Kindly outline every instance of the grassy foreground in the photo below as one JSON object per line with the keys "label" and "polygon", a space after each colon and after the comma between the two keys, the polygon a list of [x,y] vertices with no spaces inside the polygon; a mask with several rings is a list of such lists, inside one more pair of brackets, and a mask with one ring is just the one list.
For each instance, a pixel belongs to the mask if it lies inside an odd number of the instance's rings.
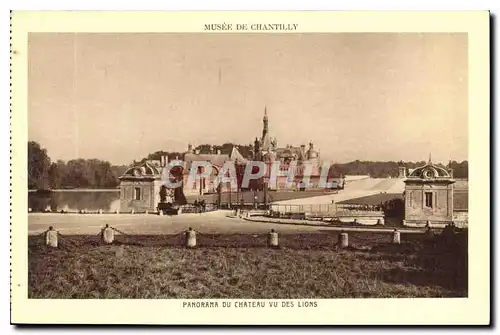
{"label": "grassy foreground", "polygon": [[29,298],[268,298],[317,298],[388,297],[467,297],[467,233],[446,241],[440,236],[425,240],[421,235],[402,235],[402,245],[391,244],[391,235],[386,233],[349,233],[350,249],[338,250],[335,245],[338,232],[322,232],[317,233],[280,234],[280,250],[266,249],[266,235],[198,235],[198,248],[189,250],[182,248],[182,237],[178,235],[154,236],[118,236],[116,244],[107,246],[101,245],[97,236],[66,236],[62,238],[58,249],[47,249],[40,237],[29,236]]}

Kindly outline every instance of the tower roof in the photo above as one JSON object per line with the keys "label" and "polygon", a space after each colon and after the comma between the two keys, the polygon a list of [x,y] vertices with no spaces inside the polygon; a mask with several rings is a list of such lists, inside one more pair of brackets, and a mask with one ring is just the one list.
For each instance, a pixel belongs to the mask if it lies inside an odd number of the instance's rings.
{"label": "tower roof", "polygon": [[161,169],[158,168],[151,163],[147,161],[142,163],[141,163],[130,168],[126,170],[124,174],[119,178],[120,180],[127,179],[159,179],[161,176]]}
{"label": "tower roof", "polygon": [[234,146],[233,145],[232,151],[230,155],[230,159],[238,163],[245,163],[246,161],[246,160],[241,154],[238,149]]}
{"label": "tower roof", "polygon": [[262,151],[266,151],[271,148],[271,140],[268,134],[269,133],[265,133],[262,138],[261,143],[261,149]]}
{"label": "tower roof", "polygon": [[266,151],[271,148],[272,148],[272,141],[269,135],[268,126],[267,107],[266,105],[263,120],[263,132],[261,140],[261,149],[262,151]]}
{"label": "tower roof", "polygon": [[411,171],[408,178],[431,179],[452,179],[452,177],[448,171],[444,168],[439,166],[432,163],[429,156],[429,162],[423,166],[417,168]]}

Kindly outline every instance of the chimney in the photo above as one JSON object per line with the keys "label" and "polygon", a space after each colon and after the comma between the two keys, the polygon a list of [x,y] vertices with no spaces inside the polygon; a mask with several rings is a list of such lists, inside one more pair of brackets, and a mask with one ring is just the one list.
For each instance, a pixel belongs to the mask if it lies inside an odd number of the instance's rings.
{"label": "chimney", "polygon": [[406,168],[404,166],[400,166],[398,169],[398,178],[406,178]]}
{"label": "chimney", "polygon": [[190,155],[193,151],[192,145],[190,142],[188,145],[188,153],[190,153]]}
{"label": "chimney", "polygon": [[161,155],[160,158],[160,166],[163,167],[167,164],[164,163],[164,155]]}
{"label": "chimney", "polygon": [[450,159],[448,166],[448,173],[449,173],[451,178],[454,178],[453,175],[452,161]]}

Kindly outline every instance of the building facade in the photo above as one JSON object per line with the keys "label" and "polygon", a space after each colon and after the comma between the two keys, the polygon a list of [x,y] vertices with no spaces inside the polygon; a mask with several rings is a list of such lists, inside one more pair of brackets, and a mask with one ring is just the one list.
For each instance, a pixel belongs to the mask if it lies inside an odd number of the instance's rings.
{"label": "building facade", "polygon": [[404,181],[405,185],[405,219],[403,223],[405,226],[423,227],[428,224],[431,226],[450,224],[453,220],[454,214],[454,201],[453,197],[455,180],[453,179],[451,171],[439,166],[432,164],[430,159],[426,165],[412,170]]}
{"label": "building facade", "polygon": [[[185,167],[182,172],[183,176],[183,191],[185,195],[200,195],[208,193],[214,193],[219,192],[218,186],[220,186],[220,192],[236,192],[238,187],[236,183],[225,182],[217,185],[216,180],[223,169],[224,165],[229,162],[237,168],[245,165],[247,161],[241,154],[235,146],[233,146],[231,152],[227,154],[222,154],[220,150],[211,149],[209,154],[203,153],[203,154],[198,150],[193,150],[192,145],[190,144],[187,151],[184,156],[184,161]],[[191,181],[189,179],[189,174],[191,170],[193,162],[197,162],[202,161],[210,163],[211,169],[211,173],[206,177]],[[203,167],[199,167],[198,172],[200,174],[204,172]]]}
{"label": "building facade", "polygon": [[120,212],[129,212],[133,210],[136,212],[147,211],[155,211],[160,200],[160,191],[161,187],[164,183],[162,179],[161,169],[152,162],[145,162],[128,169],[120,178]]}
{"label": "building facade", "polygon": [[[237,183],[220,183],[220,190],[216,185],[216,179],[223,166],[227,162],[232,162],[237,167],[243,166],[246,161],[234,146],[230,154],[222,154],[216,151],[206,154],[202,154],[198,150],[194,150],[190,144],[182,160],[178,158],[169,162],[168,157],[163,155],[160,160],[149,160],[129,168],[120,178],[120,211],[125,212],[136,211],[134,212],[156,211],[160,202],[164,203],[175,202],[179,204],[185,204],[185,196],[201,195],[209,193],[226,192],[237,192]],[[190,180],[189,175],[194,161],[208,162],[211,167],[211,173],[207,176]],[[168,177],[172,183],[180,183],[180,187],[173,189],[165,186],[167,177],[164,170],[169,163],[173,165],[178,164],[184,165],[171,168]],[[197,173],[201,175],[204,171],[203,167],[199,167]]]}
{"label": "building facade", "polygon": [[[280,190],[289,189],[290,183],[293,190],[303,190],[320,188],[319,182],[320,182],[322,163],[319,150],[316,149],[311,141],[306,149],[305,143],[299,146],[287,145],[284,147],[278,147],[277,139],[270,136],[269,127],[269,121],[267,113],[267,108],[265,108],[263,122],[262,137],[255,137],[253,150],[254,156],[254,160],[266,162],[266,173],[260,188],[266,187],[271,190]],[[343,179],[341,175],[334,178],[328,178],[328,182],[332,183],[332,188],[343,188]],[[278,165],[280,173],[275,180],[270,180],[273,165]],[[288,175],[294,175],[293,181],[288,179]],[[309,180],[304,180],[304,175],[309,175]]]}
{"label": "building facade", "polygon": [[[185,196],[201,195],[211,193],[237,192],[248,190],[299,190],[316,189],[320,187],[321,165],[320,153],[311,141],[306,149],[306,145],[278,147],[276,138],[271,138],[269,130],[269,119],[265,108],[263,120],[262,136],[254,141],[252,156],[245,158],[234,145],[229,152],[222,153],[212,147],[209,151],[201,153],[199,149],[194,149],[190,143],[187,150],[181,157],[169,162],[168,157],[164,155],[158,160],[149,160],[132,167],[125,172],[120,178],[120,195],[121,211],[131,211],[156,210],[158,203],[166,201],[160,196],[160,192],[169,194],[167,198],[178,203],[185,203]],[[248,159],[264,162],[266,169],[264,177],[250,181],[249,187],[241,188],[243,174],[248,164]],[[235,183],[225,182],[219,185],[216,181],[224,166],[228,162],[234,164],[237,176]],[[211,168],[210,174],[201,178],[190,179],[190,174],[194,162],[208,162]],[[344,180],[341,175],[335,178],[326,179],[336,188],[342,188]],[[182,184],[180,188],[165,190],[165,178],[169,178],[173,182],[178,182]],[[171,169],[169,175],[165,176],[164,170],[168,164],[178,164],[182,165]],[[271,181],[272,169],[277,166],[279,170],[275,179]],[[204,173],[203,167],[198,167],[198,174]],[[293,179],[289,179],[288,175],[294,175]],[[309,175],[308,179],[304,179],[304,175]]]}

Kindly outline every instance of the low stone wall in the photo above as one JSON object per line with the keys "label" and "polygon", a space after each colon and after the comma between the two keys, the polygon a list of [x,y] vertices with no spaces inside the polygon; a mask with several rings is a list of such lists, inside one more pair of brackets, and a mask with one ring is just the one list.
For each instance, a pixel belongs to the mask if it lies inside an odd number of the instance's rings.
{"label": "low stone wall", "polygon": [[264,216],[269,214],[269,211],[265,210],[248,210],[250,211],[245,211],[241,212],[241,214],[247,217],[256,216]]}
{"label": "low stone wall", "polygon": [[363,217],[355,216],[348,216],[340,217],[338,218],[340,222],[345,223],[350,223],[354,222],[365,225],[375,225],[379,224],[383,225],[385,224],[384,217],[382,216],[375,215],[373,216],[361,216]]}
{"label": "low stone wall", "polygon": [[332,212],[278,212],[270,211],[270,216],[274,218],[293,219],[307,220],[316,219],[325,219],[330,218],[345,223],[353,223],[353,222],[365,225],[385,224],[384,215],[383,211],[373,211],[351,210],[342,210],[344,211]]}
{"label": "low stone wall", "polygon": [[[468,211],[455,211],[453,215],[453,221],[456,227],[461,228],[468,228]],[[427,222],[422,220],[404,220],[402,225],[409,227],[426,227]],[[447,221],[434,221],[430,220],[430,226],[433,228],[444,228],[451,222]]]}
{"label": "low stone wall", "polygon": [[385,224],[384,215],[383,211],[374,211],[352,210],[345,210],[339,211],[337,213],[338,220],[345,223],[350,222],[355,222],[360,224],[367,225]]}
{"label": "low stone wall", "polygon": [[331,216],[335,214],[336,210],[336,206],[332,204],[301,204],[303,205],[297,204],[273,204],[269,206],[273,212],[286,213],[304,213],[307,215],[311,214],[316,215]]}
{"label": "low stone wall", "polygon": [[462,228],[468,227],[468,211],[456,211],[455,213],[454,211],[453,220],[454,222],[457,227]]}
{"label": "low stone wall", "polygon": [[[407,227],[418,228],[425,228],[427,224],[425,221],[415,221],[403,220],[403,226]],[[430,225],[433,228],[444,228],[447,224],[448,226],[448,222],[431,222]]]}

